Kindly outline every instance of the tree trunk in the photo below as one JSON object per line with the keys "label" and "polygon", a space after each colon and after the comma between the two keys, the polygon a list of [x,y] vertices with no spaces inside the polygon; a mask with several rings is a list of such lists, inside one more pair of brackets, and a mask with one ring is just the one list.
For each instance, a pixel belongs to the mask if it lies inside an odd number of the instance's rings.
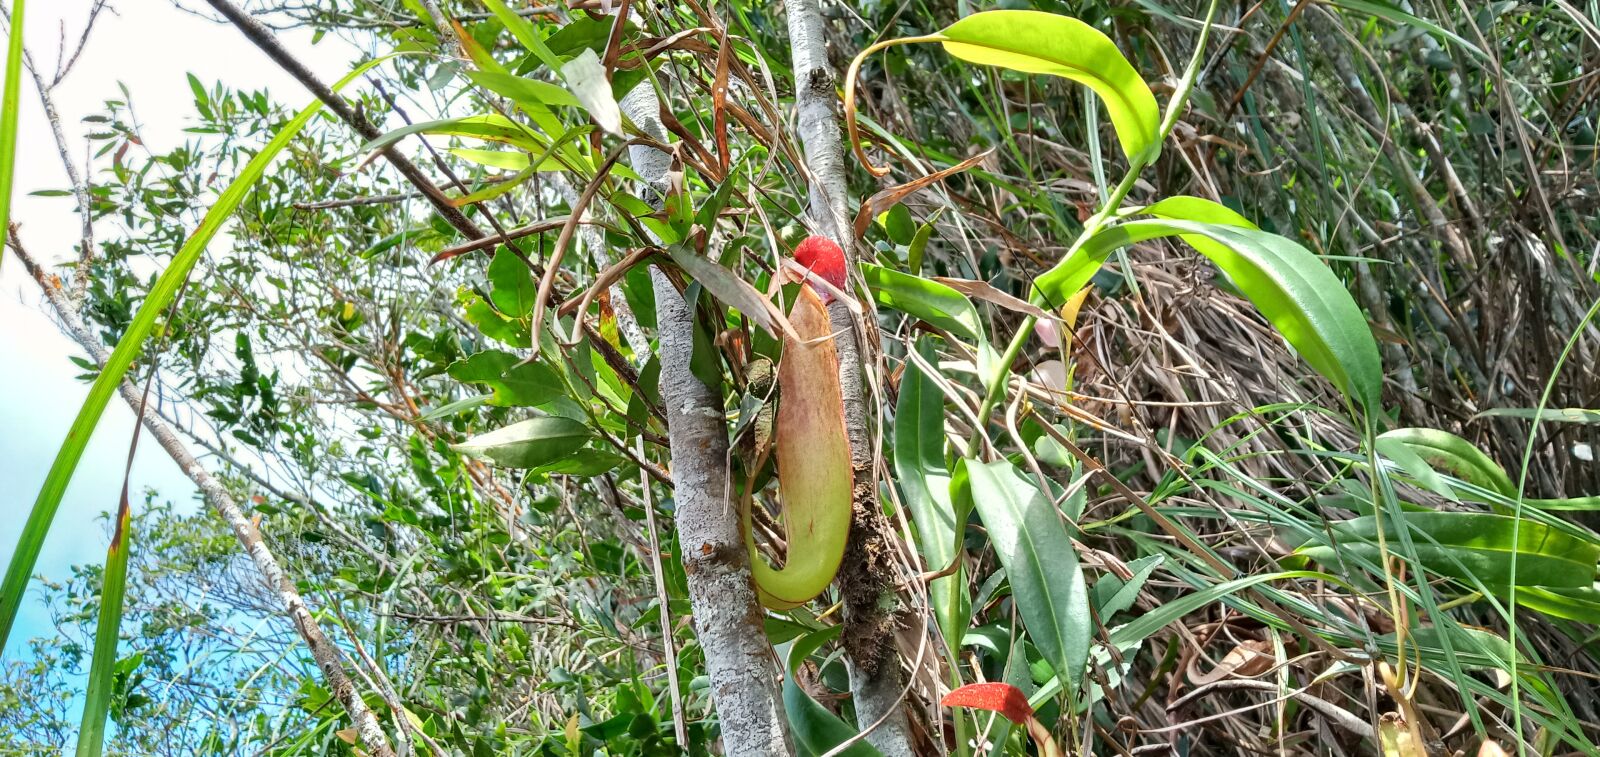
{"label": "tree trunk", "polygon": [[[830,305],[840,363],[840,376],[854,477],[853,521],[843,565],[836,580],[844,601],[846,659],[857,717],[869,743],[889,757],[911,756],[911,741],[902,703],[904,687],[899,657],[894,641],[898,600],[895,588],[899,561],[897,542],[878,504],[875,448],[869,409],[864,399],[863,356],[870,345],[863,344],[861,325],[842,301]],[[796,94],[797,126],[810,179],[810,217],[818,231],[834,240],[845,252],[849,272],[857,270],[848,210],[847,168],[838,115],[837,78],[827,59],[823,20],[816,0],[787,0],[786,7]]]}

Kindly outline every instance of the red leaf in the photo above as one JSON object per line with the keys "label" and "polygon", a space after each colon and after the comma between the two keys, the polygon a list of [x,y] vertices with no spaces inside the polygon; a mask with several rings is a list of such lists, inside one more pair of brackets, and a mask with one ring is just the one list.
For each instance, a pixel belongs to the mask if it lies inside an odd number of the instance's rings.
{"label": "red leaf", "polygon": [[941,704],[945,706],[974,708],[997,712],[1017,724],[1023,724],[1032,717],[1033,711],[1022,691],[1008,683],[970,683],[951,692],[944,697]]}

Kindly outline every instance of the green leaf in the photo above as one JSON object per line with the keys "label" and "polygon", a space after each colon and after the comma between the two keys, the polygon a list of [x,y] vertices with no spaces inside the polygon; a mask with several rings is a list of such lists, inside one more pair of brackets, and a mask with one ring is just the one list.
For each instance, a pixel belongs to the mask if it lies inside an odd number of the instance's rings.
{"label": "green leaf", "polygon": [[[857,730],[815,701],[797,685],[792,673],[784,676],[783,694],[784,706],[798,754],[802,757],[814,757],[825,753],[857,734]],[[840,753],[841,757],[876,757],[880,753],[864,741],[858,741]]]}
{"label": "green leaf", "polygon": [[1591,585],[1582,587],[1557,588],[1545,587],[1519,587],[1517,593],[1517,603],[1547,615],[1593,625],[1600,625],[1600,587]]}
{"label": "green leaf", "polygon": [[1506,497],[1515,497],[1517,489],[1505,472],[1498,464],[1465,439],[1444,431],[1424,428],[1401,428],[1378,435],[1379,452],[1400,445],[1414,453],[1430,467],[1440,469],[1461,480]]}
{"label": "green leaf", "polygon": [[1000,10],[977,13],[959,20],[938,34],[946,51],[962,60],[1025,72],[1060,76],[1086,85],[1103,99],[1125,154],[1131,159],[1159,149],[1158,136],[1160,113],[1155,98],[1139,74],[1106,35],[1079,20],[1067,16],[1028,10]]}
{"label": "green leaf", "polygon": [[581,107],[579,100],[570,92],[559,85],[506,73],[487,71],[470,71],[465,74],[474,82],[493,92],[512,100],[520,105],[559,106]]}
{"label": "green leaf", "polygon": [[478,395],[454,401],[432,408],[419,416],[419,420],[426,421],[431,421],[457,414],[480,406],[487,403],[494,395]]}
{"label": "green leaf", "polygon": [[626,462],[627,458],[608,451],[593,449],[581,449],[573,454],[555,462],[536,469],[538,473],[567,475],[577,477],[593,477],[607,472]]}
{"label": "green leaf", "polygon": [[494,390],[489,404],[502,407],[519,406],[529,407],[543,405],[564,394],[563,385],[553,369],[541,362],[522,363],[516,355],[500,351],[483,351],[452,364],[447,370],[450,376],[462,382],[484,384]]}
{"label": "green leaf", "polygon": [[510,425],[500,429],[472,437],[466,441],[450,446],[458,452],[471,457],[489,460],[500,466],[515,468],[536,468],[553,463],[581,448],[590,438],[590,432],[583,423],[567,418],[551,416],[541,416]]}
{"label": "green leaf", "polygon": [[125,489],[116,527],[108,552],[102,584],[93,655],[89,672],[76,753],[80,757],[98,757],[102,752],[107,717],[115,685],[120,625],[122,617],[131,542],[130,511]]}
{"label": "green leaf", "polygon": [[1150,555],[1131,562],[1126,566],[1132,573],[1131,577],[1125,582],[1115,575],[1108,573],[1095,583],[1093,593],[1098,615],[1102,622],[1109,622],[1117,613],[1130,609],[1133,605],[1147,580],[1163,562],[1162,555]]}
{"label": "green leaf", "polygon": [[478,115],[415,123],[388,132],[358,148],[360,153],[370,153],[393,144],[406,136],[417,134],[432,134],[464,137],[513,145],[532,152],[544,150],[548,145],[548,138],[499,114],[482,114]]}
{"label": "green leaf", "polygon": [[531,346],[532,340],[528,324],[520,320],[509,319],[502,315],[480,296],[469,292],[463,297],[463,315],[466,320],[476,326],[485,336],[513,347],[526,348]]}
{"label": "green leaf", "polygon": [[1382,372],[1376,343],[1361,311],[1340,280],[1316,256],[1289,239],[1252,228],[1187,220],[1133,220],[1111,226],[1092,237],[1075,253],[1035,280],[1036,295],[1048,303],[1061,304],[1087,284],[1112,251],[1141,241],[1175,235],[1197,244],[1195,248],[1220,268],[1309,364],[1358,404],[1370,410],[1380,409]]}
{"label": "green leaf", "polygon": [[1547,408],[1541,411],[1535,408],[1495,408],[1476,414],[1474,418],[1495,416],[1519,418],[1552,422],[1561,422],[1585,424],[1600,424],[1600,410],[1580,408]]}
{"label": "green leaf", "polygon": [[502,248],[492,258],[487,271],[491,285],[490,298],[496,309],[508,316],[519,319],[529,316],[537,301],[537,286],[526,263],[508,249]]}
{"label": "green leaf", "polygon": [[775,336],[781,334],[780,328],[786,326],[786,322],[776,317],[778,311],[764,295],[733,272],[691,249],[676,245],[668,246],[668,252],[673,261],[718,300],[737,309],[758,326]]}
{"label": "green leaf", "polygon": [[966,339],[983,342],[984,329],[976,309],[968,298],[950,286],[888,268],[862,263],[860,267],[869,288],[878,304],[907,314]]}
{"label": "green leaf", "polygon": [[[911,513],[925,570],[941,571],[956,559],[957,518],[950,494],[951,475],[945,463],[944,398],[941,390],[916,362],[908,359],[899,387],[893,438],[894,467],[904,502]],[[955,643],[965,627],[969,600],[964,569],[958,569],[955,574],[936,579],[929,584],[929,593],[935,616],[945,639]],[[937,356],[932,338],[925,336],[918,340],[916,351],[931,365],[936,365]]]}
{"label": "green leaf", "polygon": [[[139,356],[158,319],[163,314],[211,240],[232,215],[274,159],[320,110],[323,103],[315,101],[284,126],[246,165],[235,180],[226,187],[195,230],[154,283],[90,389],[50,469],[26,523],[0,589],[0,649],[3,649],[44,541],[66,489],[103,412],[134,360]],[[337,90],[389,58],[385,56],[358,67],[333,87]],[[7,115],[15,112],[16,108],[5,108]]]}
{"label": "green leaf", "polygon": [[[1405,524],[1412,528],[1416,560],[1435,573],[1467,581],[1478,581],[1489,587],[1512,585],[1511,555],[1517,553],[1516,586],[1582,587],[1594,584],[1600,546],[1574,537],[1541,523],[1523,520],[1518,527],[1515,518],[1498,514],[1458,512],[1405,512]],[[1332,524],[1333,545],[1309,543],[1298,551],[1326,565],[1338,565],[1342,556],[1359,556],[1376,563],[1381,557],[1378,542],[1378,518],[1369,516]],[[1384,536],[1390,545],[1399,543],[1393,515],[1383,517]]]}
{"label": "green leaf", "polygon": [[1454,489],[1409,445],[1398,439],[1390,438],[1381,435],[1374,441],[1377,452],[1400,466],[1409,475],[1425,488],[1453,501],[1459,501]]}
{"label": "green leaf", "polygon": [[970,478],[973,500],[998,557],[1005,568],[1017,606],[1030,639],[1066,685],[1069,695],[1075,692],[1086,665],[1093,628],[1084,578],[1073,544],[1059,514],[1048,499],[1007,460],[987,464],[968,459],[966,466]]}

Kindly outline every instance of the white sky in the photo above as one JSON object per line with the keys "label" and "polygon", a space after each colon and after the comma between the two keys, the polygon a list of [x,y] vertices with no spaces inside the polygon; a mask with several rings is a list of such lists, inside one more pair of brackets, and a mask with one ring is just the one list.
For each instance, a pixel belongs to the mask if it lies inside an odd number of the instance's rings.
{"label": "white sky", "polygon": [[[181,132],[196,119],[187,74],[193,72],[209,89],[217,80],[235,89],[267,89],[273,100],[301,108],[310,96],[231,27],[177,8],[166,0],[115,0],[97,21],[87,47],[71,73],[53,93],[72,152],[81,161],[86,154],[82,117],[100,111],[103,100],[121,97],[117,82],[127,85],[146,146],[158,155],[195,137]],[[89,385],[73,378],[83,372],[67,359],[82,352],[55,329],[34,284],[9,252],[0,264],[0,500],[0,563],[8,561],[48,468]],[[66,495],[35,572],[61,581],[72,564],[102,560],[110,536],[99,514],[116,508],[134,415],[118,397],[112,401]],[[23,243],[35,257],[52,264],[72,259],[80,228],[71,197],[30,197],[31,191],[69,187],[30,75],[23,73],[16,185],[11,214]],[[25,43],[47,80],[53,75],[62,36],[70,48],[80,36],[92,0],[32,0],[24,20]],[[167,500],[188,501],[195,490],[153,441],[142,441],[131,478],[136,505],[144,488],[156,487]],[[330,35],[314,47],[307,32],[282,33],[279,40],[327,82],[344,75],[356,52]],[[3,657],[15,660],[29,638],[50,631],[48,616],[31,591]],[[212,245],[211,256],[227,255],[225,234]],[[185,8],[205,8],[199,0],[183,0]],[[115,231],[103,224],[96,239]],[[97,170],[89,173],[91,182],[101,178]]]}

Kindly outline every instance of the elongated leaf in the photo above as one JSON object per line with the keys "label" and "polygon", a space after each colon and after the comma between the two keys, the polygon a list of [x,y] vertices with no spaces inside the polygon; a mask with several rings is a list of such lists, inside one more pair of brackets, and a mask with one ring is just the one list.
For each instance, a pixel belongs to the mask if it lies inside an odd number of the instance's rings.
{"label": "elongated leaf", "polygon": [[1540,421],[1588,424],[1600,424],[1600,410],[1580,408],[1548,408],[1541,411],[1536,408],[1495,408],[1476,414],[1475,418],[1495,416],[1520,418]]}
{"label": "elongated leaf", "polygon": [[863,263],[860,267],[870,290],[878,304],[910,315],[966,339],[982,341],[984,330],[976,309],[966,297],[950,286],[891,269]]}
{"label": "elongated leaf", "polygon": [[[918,547],[928,571],[942,571],[955,562],[957,517],[950,495],[951,477],[945,462],[944,399],[940,389],[916,362],[908,359],[900,383],[895,415],[893,445],[896,479],[917,530]],[[929,592],[936,619],[947,641],[955,645],[965,627],[968,601],[964,568],[959,567],[955,574],[936,579],[929,584]],[[932,338],[922,337],[915,348],[929,365],[936,365],[937,356]]]}
{"label": "elongated leaf", "polygon": [[969,459],[966,466],[971,482],[973,500],[1011,584],[1012,593],[1030,639],[1066,685],[1069,694],[1076,691],[1087,662],[1092,626],[1083,573],[1071,540],[1060,517],[1048,499],[1006,460],[986,464]]}
{"label": "elongated leaf", "polygon": [[680,267],[720,301],[737,309],[754,323],[773,335],[792,335],[796,332],[773,304],[763,294],[730,270],[690,249],[673,244],[668,250],[670,256]]}
{"label": "elongated leaf", "polygon": [[[12,194],[14,190],[14,175],[21,88],[20,77],[23,66],[23,26],[26,0],[14,0],[11,10],[11,21],[4,76],[3,93],[0,97],[0,235],[4,235],[9,227],[9,216]],[[4,257],[4,242],[0,239],[0,262]],[[0,632],[0,640],[5,635]]]}
{"label": "elongated leaf", "polygon": [[[794,675],[785,675],[783,689],[784,706],[798,754],[802,757],[816,757],[829,751],[857,734],[857,730],[815,701],[795,683]],[[875,757],[881,753],[864,741],[858,741],[839,755],[851,757]]]}
{"label": "elongated leaf", "polygon": [[1103,33],[1075,18],[1037,11],[998,10],[971,14],[946,28],[938,34],[946,51],[962,60],[1025,72],[1060,76],[1086,85],[1103,99],[1124,152],[1130,159],[1158,149],[1159,108],[1150,89],[1112,41]]}
{"label": "elongated leaf", "polygon": [[562,66],[561,74],[582,106],[602,129],[612,134],[621,135],[621,114],[620,107],[613,94],[603,65],[593,50],[585,48],[574,58]]}
{"label": "elongated leaf", "polygon": [[1459,501],[1454,489],[1411,446],[1398,439],[1379,436],[1374,445],[1378,453],[1397,464],[1409,475],[1425,488],[1453,501]]}
{"label": "elongated leaf", "polygon": [[499,114],[483,114],[477,115],[415,123],[388,132],[360,147],[358,152],[371,153],[391,145],[407,136],[422,134],[457,136],[513,145],[532,152],[542,151],[549,145],[546,137]]}
{"label": "elongated leaf", "polygon": [[464,442],[452,445],[452,449],[469,456],[489,460],[501,466],[513,468],[535,468],[554,463],[582,447],[590,438],[590,431],[583,423],[569,418],[554,416],[540,416],[473,437]]}
{"label": "elongated leaf", "polygon": [[802,287],[790,317],[795,336],[786,337],[778,372],[780,397],[775,430],[776,457],[788,549],[783,569],[774,569],[756,551],[754,540],[746,528],[755,581],[763,604],[774,609],[788,609],[811,600],[831,583],[843,557],[851,520],[852,472],[831,322],[822,302],[809,287]]}
{"label": "elongated leaf", "polygon": [[466,73],[469,79],[489,90],[512,100],[520,105],[561,106],[581,107],[579,100],[570,92],[559,85],[506,73],[494,71],[471,71]]}
{"label": "elongated leaf", "polygon": [[1037,295],[1049,303],[1064,303],[1087,283],[1112,251],[1144,240],[1175,235],[1200,238],[1196,249],[1221,268],[1305,360],[1354,401],[1370,410],[1380,407],[1382,372],[1376,344],[1360,310],[1338,277],[1310,252],[1289,239],[1252,228],[1181,220],[1135,220],[1114,225],[1095,235],[1074,254],[1035,280]]}
{"label": "elongated leaf", "polygon": [[80,757],[98,757],[102,752],[107,717],[115,683],[115,673],[132,535],[129,521],[130,512],[125,495],[110,546],[103,576],[93,655],[90,667],[76,754]]}
{"label": "elongated leaf", "polygon": [[1591,585],[1583,587],[1562,588],[1542,587],[1518,587],[1517,604],[1551,616],[1580,622],[1592,625],[1600,625],[1600,587]]}
{"label": "elongated leaf", "polygon": [[[263,147],[221,194],[196,229],[153,285],[89,391],[51,467],[27,521],[0,588],[0,649],[3,649],[42,546],[63,495],[98,421],[134,359],[138,357],[158,317],[163,313],[210,242],[280,152],[320,110],[323,104],[318,100],[302,111]],[[336,91],[388,58],[380,58],[360,66],[333,87]]]}
{"label": "elongated leaf", "polygon": [[1516,488],[1501,466],[1465,439],[1441,430],[1422,428],[1403,428],[1386,432],[1378,437],[1379,444],[1402,445],[1412,451],[1423,461],[1434,468],[1440,469],[1457,478],[1506,497],[1515,497]]}
{"label": "elongated leaf", "polygon": [[940,704],[948,707],[965,707],[985,710],[999,713],[1015,724],[1025,724],[1033,715],[1033,708],[1029,705],[1026,695],[1018,688],[1009,684],[1000,682],[967,684],[946,694],[941,700]]}
{"label": "elongated leaf", "polygon": [[[1517,527],[1515,518],[1498,514],[1458,512],[1406,512],[1404,522],[1412,528],[1416,557],[1425,568],[1442,575],[1465,580],[1475,579],[1490,587],[1512,585],[1511,555],[1517,553],[1515,583],[1519,586],[1576,587],[1592,586],[1596,577],[1596,565],[1600,558],[1600,546],[1573,537],[1541,523],[1525,520]],[[1377,539],[1378,519],[1368,516],[1331,525],[1335,543],[1303,546],[1301,552],[1326,565],[1339,565],[1340,556],[1359,555],[1376,563],[1380,558]],[[1391,546],[1399,541],[1393,516],[1383,518],[1386,538]]]}

